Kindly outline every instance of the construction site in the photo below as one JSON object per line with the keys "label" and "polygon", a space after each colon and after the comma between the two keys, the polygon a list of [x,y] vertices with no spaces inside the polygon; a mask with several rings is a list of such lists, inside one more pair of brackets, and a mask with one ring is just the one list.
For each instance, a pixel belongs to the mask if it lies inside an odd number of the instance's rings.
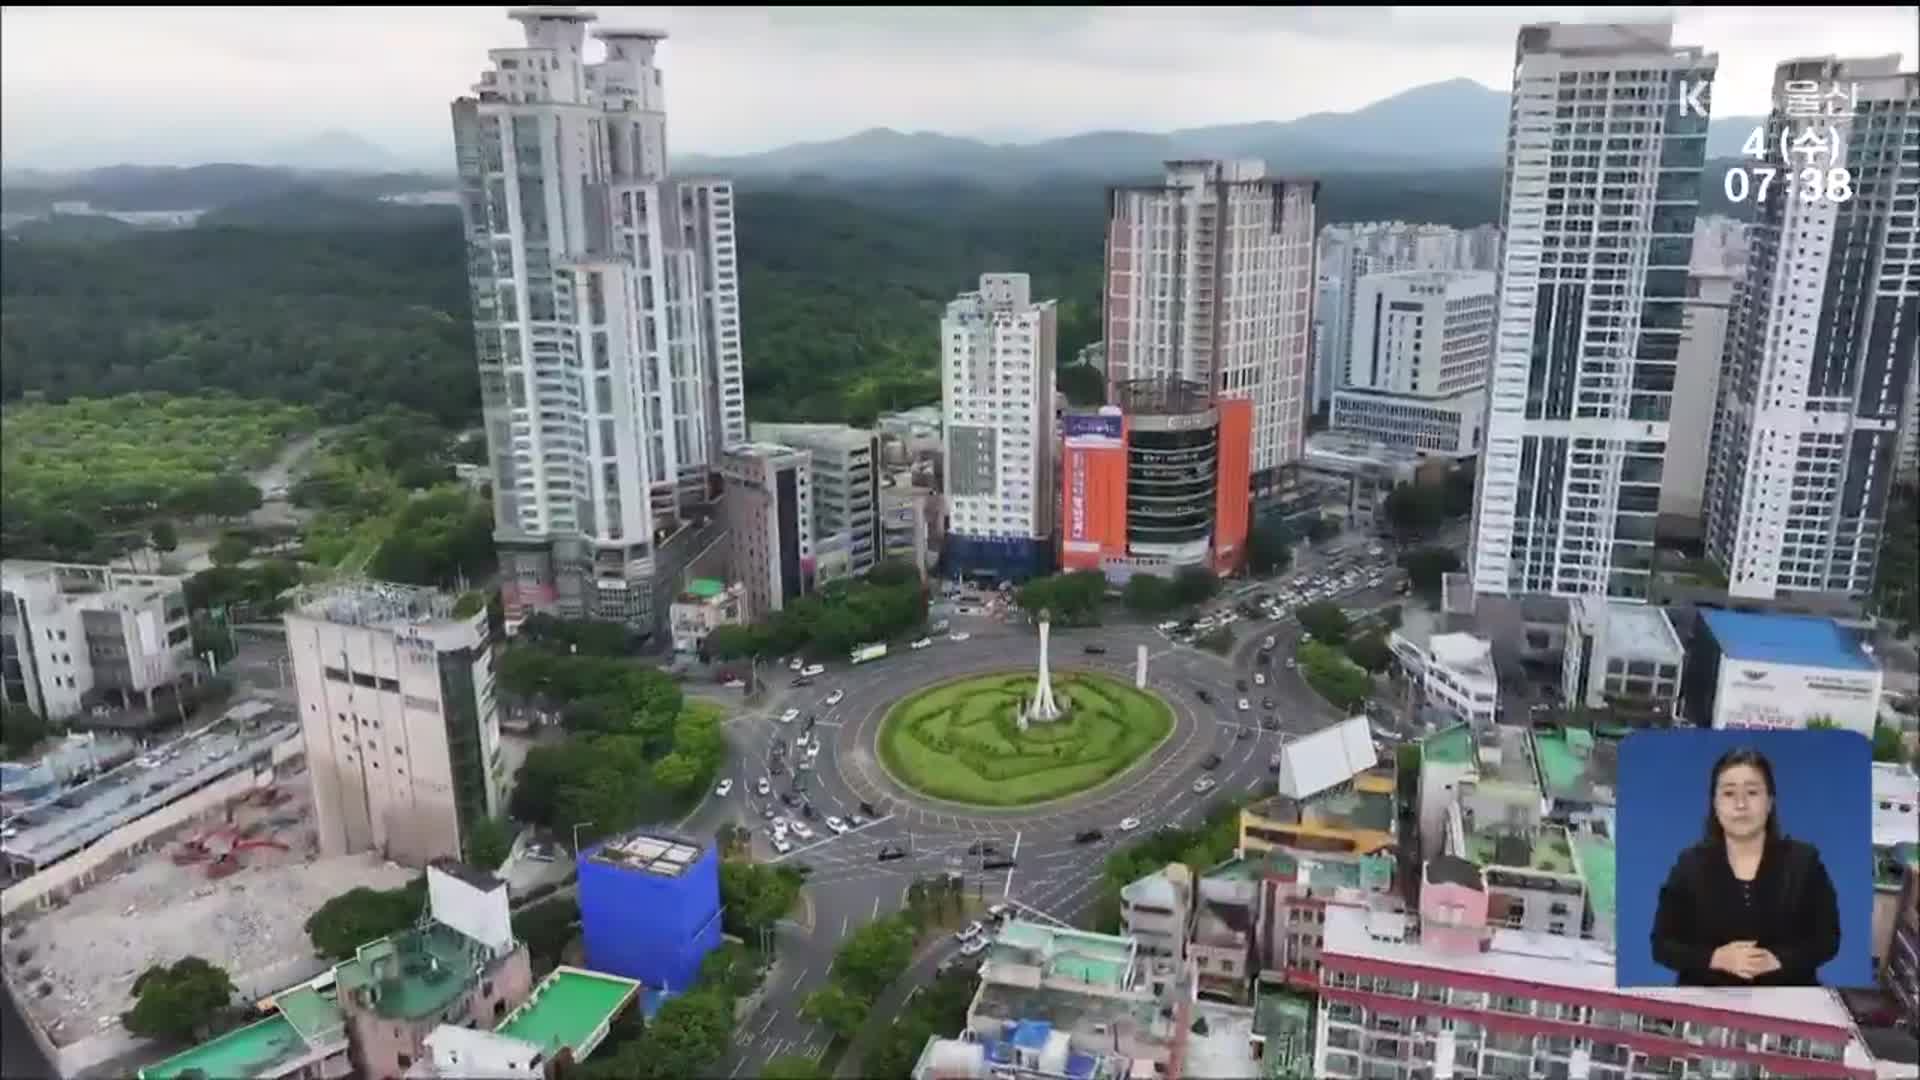
{"label": "construction site", "polygon": [[195,955],[226,969],[244,999],[258,999],[325,970],[304,931],[304,921],[329,898],[355,887],[390,888],[405,884],[415,873],[372,854],[324,858],[318,853],[306,772],[297,760],[276,769],[271,781],[119,859],[116,871],[30,915],[24,910],[8,917],[0,961],[17,1002],[51,1045],[62,1073],[70,1076],[119,1058],[140,1044],[119,1025],[119,1014],[133,1006],[132,984],[145,969]]}

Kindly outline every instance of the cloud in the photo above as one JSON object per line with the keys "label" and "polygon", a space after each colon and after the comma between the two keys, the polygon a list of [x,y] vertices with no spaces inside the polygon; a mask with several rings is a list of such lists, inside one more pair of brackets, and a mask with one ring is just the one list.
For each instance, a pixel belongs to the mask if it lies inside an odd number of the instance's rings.
{"label": "cloud", "polygon": [[[910,130],[1018,133],[1030,138],[1101,129],[1156,130],[1350,110],[1421,84],[1463,76],[1499,89],[1510,80],[1514,32],[1523,22],[1677,19],[1676,41],[1707,46],[1722,57],[1715,110],[1732,115],[1763,111],[1775,62],[1804,54],[1872,55],[1914,42],[1920,23],[1913,8],[1291,7],[1287,8],[600,7],[602,24],[663,26],[671,36],[662,53],[676,151],[741,152],[884,126]],[[116,160],[191,161],[233,157],[332,128],[353,131],[418,162],[448,160],[447,101],[469,90],[491,49],[519,42],[504,8],[10,8],[0,9],[0,142],[7,164],[98,164]]]}

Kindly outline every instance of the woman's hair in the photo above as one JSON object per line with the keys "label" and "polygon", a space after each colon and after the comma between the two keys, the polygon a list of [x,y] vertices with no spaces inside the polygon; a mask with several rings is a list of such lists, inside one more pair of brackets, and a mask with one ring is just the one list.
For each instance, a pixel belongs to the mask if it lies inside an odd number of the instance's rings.
{"label": "woman's hair", "polygon": [[1704,839],[1710,844],[1724,844],[1727,837],[1714,809],[1719,780],[1726,771],[1737,766],[1747,766],[1756,770],[1762,779],[1769,801],[1769,810],[1765,825],[1765,833],[1768,840],[1778,839],[1780,835],[1775,777],[1770,762],[1759,750],[1748,747],[1738,747],[1723,754],[1715,763],[1710,773]]}

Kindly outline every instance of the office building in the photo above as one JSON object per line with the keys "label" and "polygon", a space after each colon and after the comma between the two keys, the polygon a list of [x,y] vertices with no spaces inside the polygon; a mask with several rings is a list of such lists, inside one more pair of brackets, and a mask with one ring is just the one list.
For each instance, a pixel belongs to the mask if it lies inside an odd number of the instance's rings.
{"label": "office building", "polygon": [[1666,612],[1658,607],[1615,602],[1592,596],[1574,598],[1570,603],[1562,666],[1562,699],[1570,708],[1612,709],[1617,720],[1630,721],[1636,726],[1667,726],[1675,717],[1684,663],[1684,649]]}
{"label": "office building", "polygon": [[724,506],[732,575],[745,588],[745,621],[757,622],[813,588],[814,571],[810,453],[776,444],[754,443],[733,447],[723,455]]}
{"label": "office building", "polygon": [[1489,272],[1445,271],[1406,271],[1364,276],[1352,288],[1357,297],[1353,328],[1338,390],[1332,394],[1331,427],[1386,443],[1441,455],[1477,454],[1483,439],[1486,376],[1492,358],[1496,276]]}
{"label": "office building", "polygon": [[1420,687],[1427,705],[1444,710],[1458,720],[1489,724],[1496,720],[1500,690],[1489,641],[1464,632],[1439,632],[1440,619],[1432,612],[1417,610],[1406,613],[1400,626],[1391,632],[1388,645],[1410,679]]}
{"label": "office building", "polygon": [[1104,312],[1108,383],[1175,379],[1196,382],[1215,398],[1244,398],[1252,402],[1250,480],[1256,497],[1278,488],[1283,467],[1300,459],[1310,405],[1316,182],[1270,178],[1260,161],[1169,161],[1161,185],[1113,188],[1108,195]]}
{"label": "office building", "polygon": [[1092,413],[1068,413],[1062,417],[1062,534],[1060,564],[1066,570],[1101,570],[1118,584],[1139,571],[1169,576],[1184,567],[1204,567],[1225,575],[1243,561],[1250,514],[1247,492],[1252,403],[1244,398],[1211,398],[1202,384],[1170,379],[1145,379],[1113,384],[1115,402]]}
{"label": "office building", "polygon": [[328,856],[375,849],[394,862],[419,866],[437,858],[461,858],[464,839],[480,820],[498,816],[505,777],[485,608],[457,615],[454,598],[434,590],[387,583],[353,582],[305,589],[283,617],[302,726],[320,848]]}
{"label": "office building", "polygon": [[637,830],[596,844],[578,857],[579,904],[587,961],[590,967],[636,980],[652,991],[685,992],[696,982],[704,956],[720,945],[721,925],[718,854],[711,844],[650,830]]}
{"label": "office building", "polygon": [[1856,636],[1830,619],[1811,616],[1703,610],[1688,650],[1682,687],[1683,709],[1688,721],[1697,727],[1801,729],[1817,718],[1872,738],[1880,707],[1884,674]]}
{"label": "office building", "polygon": [[[1745,287],[1729,334],[1713,436],[1706,545],[1735,597],[1769,599],[1792,593],[1827,593],[1863,601],[1872,587],[1898,455],[1899,422],[1913,368],[1920,360],[1920,223],[1914,164],[1920,119],[1920,73],[1897,71],[1898,55],[1867,59],[1797,59],[1776,67],[1773,111],[1767,122],[1768,145],[1813,143],[1824,155],[1837,151],[1854,196],[1841,202],[1781,196],[1765,200],[1753,225]],[[1812,110],[1801,100],[1803,84],[1818,87]]]}
{"label": "office building", "polygon": [[200,672],[193,656],[188,614],[182,579],[126,572],[103,566],[9,560],[0,564],[0,690],[8,707],[24,708],[49,721],[66,720],[90,708],[143,706],[153,712],[161,694],[173,698],[182,686],[197,681]]}
{"label": "office building", "polygon": [[1503,192],[1504,252],[1487,424],[1475,502],[1473,584],[1480,594],[1594,594],[1637,599],[1648,597],[1654,538],[1709,117],[1682,103],[1716,72],[1717,59],[1698,48],[1671,45],[1671,23],[1637,25],[1528,25],[1518,33]]}
{"label": "office building", "polygon": [[699,652],[708,636],[721,626],[743,624],[745,620],[745,588],[737,582],[730,585],[715,579],[697,578],[689,581],[686,588],[670,608],[670,622],[674,651],[685,654]]}
{"label": "office building", "polygon": [[977,575],[1015,581],[1046,574],[1050,569],[1054,502],[1054,410],[1058,312],[1054,300],[1034,301],[1026,273],[983,273],[978,289],[949,302],[941,324],[943,451],[948,522],[945,556],[949,576]]}
{"label": "office building", "polygon": [[475,339],[509,630],[534,612],[617,621],[662,631],[684,559],[707,545],[694,535],[708,519],[720,450],[746,440],[732,187],[726,180],[679,180],[669,176],[663,85],[655,53],[664,31],[600,29],[601,60],[587,60],[589,11],[552,7],[515,10],[526,44],[489,50],[490,67],[452,110]]}
{"label": "office building", "polygon": [[[843,576],[864,576],[881,557],[880,514],[881,471],[879,441],[876,432],[844,425],[752,423],[749,430],[753,441],[781,444],[808,451],[811,457],[812,521],[818,584]],[[838,556],[830,568],[827,553],[830,549]]]}

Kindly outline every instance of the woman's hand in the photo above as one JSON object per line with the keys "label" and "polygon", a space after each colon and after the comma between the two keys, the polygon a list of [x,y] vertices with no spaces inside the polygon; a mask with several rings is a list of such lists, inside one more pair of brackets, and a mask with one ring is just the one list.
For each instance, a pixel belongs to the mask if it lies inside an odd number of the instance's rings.
{"label": "woman's hand", "polygon": [[1724,944],[1715,950],[1710,961],[1710,967],[1744,980],[1751,980],[1758,976],[1779,970],[1781,965],[1770,951],[1758,948],[1754,941],[1737,941]]}

